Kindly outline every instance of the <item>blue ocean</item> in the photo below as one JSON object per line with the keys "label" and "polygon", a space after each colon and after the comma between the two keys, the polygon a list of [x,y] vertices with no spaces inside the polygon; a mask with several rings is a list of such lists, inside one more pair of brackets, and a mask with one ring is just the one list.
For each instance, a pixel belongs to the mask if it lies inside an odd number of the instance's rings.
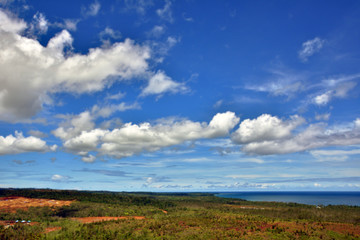
{"label": "blue ocean", "polygon": [[242,199],[250,201],[261,201],[295,203],[314,205],[341,205],[360,206],[360,192],[225,192],[216,194],[216,196],[226,198],[233,198]]}

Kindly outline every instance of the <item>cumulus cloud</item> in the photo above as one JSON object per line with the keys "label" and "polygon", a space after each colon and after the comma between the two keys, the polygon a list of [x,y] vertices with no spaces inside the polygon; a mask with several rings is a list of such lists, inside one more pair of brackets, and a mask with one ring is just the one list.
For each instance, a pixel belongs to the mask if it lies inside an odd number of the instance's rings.
{"label": "cumulus cloud", "polygon": [[331,91],[328,91],[324,93],[315,97],[314,100],[314,102],[318,105],[325,105],[330,101],[332,93]]}
{"label": "cumulus cloud", "polygon": [[276,117],[274,117],[268,114],[264,114],[253,120],[249,119],[242,121],[239,127],[232,135],[232,140],[236,143],[240,144],[244,144],[254,142],[261,142],[265,141],[285,138],[291,135],[291,131],[306,121],[304,119],[296,115],[291,117],[291,119],[287,121],[284,121]]}
{"label": "cumulus cloud", "polygon": [[82,157],[81,160],[84,162],[91,163],[95,161],[96,159],[97,158],[93,155],[89,154],[87,155]]}
{"label": "cumulus cloud", "polygon": [[356,127],[356,121],[354,127],[349,129],[350,128],[326,128],[326,125],[322,124],[314,124],[309,126],[304,130],[295,135],[288,136],[287,138],[261,141],[253,142],[248,143],[242,146],[242,150],[247,153],[252,154],[264,155],[279,154],[284,154],[304,151],[317,148],[332,146],[344,146],[360,144],[360,129]]}
{"label": "cumulus cloud", "polygon": [[106,132],[102,139],[102,143],[100,149],[99,149],[102,154],[108,154],[118,158],[126,157],[129,156],[146,151],[152,152],[168,146],[176,145],[191,140],[195,140],[205,138],[214,138],[228,135],[230,130],[238,123],[239,120],[232,111],[215,115],[209,124],[189,121],[190,120],[185,120],[168,124],[158,124],[152,127],[150,123],[144,123],[139,125],[130,123],[126,124],[121,128]]}
{"label": "cumulus cloud", "polygon": [[301,60],[301,61],[305,62],[307,61],[309,57],[318,52],[319,52],[325,42],[325,40],[321,39],[318,37],[315,38],[307,41],[302,44],[302,48],[298,53],[298,55]]}
{"label": "cumulus cloud", "polygon": [[127,123],[118,128],[111,130],[106,130],[97,128],[93,129],[93,125],[89,124],[89,120],[87,114],[78,118],[78,122],[85,122],[87,127],[80,127],[84,124],[76,125],[79,127],[74,127],[74,123],[72,123],[73,126],[66,129],[61,127],[54,131],[54,134],[64,140],[63,146],[69,151],[73,152],[79,155],[88,157],[89,152],[95,151],[102,155],[106,155],[117,158],[127,157],[144,152],[151,152],[156,151],[162,148],[180,144],[186,141],[192,141],[200,139],[215,138],[229,135],[229,133],[240,120],[233,112],[217,113],[209,123],[192,122],[188,120],[174,121],[167,122],[163,121],[153,125],[147,122],[140,124]]}
{"label": "cumulus cloud", "polygon": [[23,21],[24,20],[18,19],[10,13],[8,12],[3,11],[5,10],[0,9],[0,30],[11,33],[20,33],[26,29],[27,28],[27,24]]}
{"label": "cumulus cloud", "polygon": [[174,81],[162,71],[158,71],[156,74],[151,77],[149,81],[148,86],[144,88],[141,94],[141,96],[153,95],[155,94],[157,95],[162,94],[166,92],[175,93],[179,92],[183,92],[187,90],[186,86],[184,84],[180,83]]}
{"label": "cumulus cloud", "polygon": [[72,138],[78,135],[83,131],[88,131],[92,130],[95,126],[94,119],[91,115],[89,111],[85,111],[65,122],[61,124],[61,126],[52,132],[55,136],[63,140],[67,140]]}
{"label": "cumulus cloud", "polygon": [[139,103],[129,104],[123,103],[117,104],[113,104],[102,106],[94,105],[90,111],[85,111],[77,115],[72,115],[64,116],[67,120],[61,123],[59,127],[51,132],[52,134],[61,139],[65,141],[73,138],[80,135],[83,132],[87,132],[95,129],[95,120],[99,118],[106,118],[110,116],[115,112],[120,111],[125,111],[131,109],[137,109],[141,107],[137,104]]}
{"label": "cumulus cloud", "polygon": [[27,152],[43,152],[47,151],[56,150],[57,145],[49,146],[46,143],[46,142],[34,136],[24,137],[22,133],[17,131],[16,130],[15,135],[9,135],[5,137],[1,136],[0,137],[0,155],[13,154],[15,154]]}
{"label": "cumulus cloud", "polygon": [[[82,94],[101,90],[115,80],[125,80],[148,75],[148,65],[147,61],[150,57],[150,48],[137,45],[131,40],[127,39],[123,42],[118,42],[106,48],[96,48],[90,49],[87,55],[68,53],[63,49],[67,48],[71,49],[72,37],[68,31],[64,30],[49,40],[46,47],[42,46],[38,41],[19,35],[27,26],[23,20],[19,20],[0,10],[0,70],[1,74],[0,79],[0,120],[12,122],[23,121],[30,118],[40,111],[45,104],[51,104],[51,94],[59,92],[68,92]],[[167,87],[162,87],[163,91],[169,90],[169,80],[163,72],[163,82]]]}

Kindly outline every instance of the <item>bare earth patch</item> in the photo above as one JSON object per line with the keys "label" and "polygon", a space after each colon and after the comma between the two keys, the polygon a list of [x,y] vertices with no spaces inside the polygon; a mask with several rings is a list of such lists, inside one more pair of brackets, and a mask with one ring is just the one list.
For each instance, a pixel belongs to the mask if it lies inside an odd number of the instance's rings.
{"label": "bare earth patch", "polygon": [[50,227],[46,228],[44,233],[49,233],[55,231],[61,230],[63,228],[59,227]]}
{"label": "bare earth patch", "polygon": [[11,212],[15,212],[19,209],[26,210],[30,207],[43,207],[47,206],[52,208],[53,207],[58,207],[66,205],[66,206],[70,205],[73,201],[54,200],[50,199],[43,199],[31,198],[19,197],[16,196],[12,197],[0,197],[0,211]]}
{"label": "bare earth patch", "polygon": [[132,219],[141,220],[146,218],[143,216],[122,216],[120,217],[93,217],[75,218],[70,218],[73,220],[78,221],[82,223],[89,223],[105,221],[117,220],[124,219]]}

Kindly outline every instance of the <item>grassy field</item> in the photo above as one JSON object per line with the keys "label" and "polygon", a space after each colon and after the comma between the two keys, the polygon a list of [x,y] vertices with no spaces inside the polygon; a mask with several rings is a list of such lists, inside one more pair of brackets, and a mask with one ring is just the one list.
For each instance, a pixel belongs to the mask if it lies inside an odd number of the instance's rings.
{"label": "grassy field", "polygon": [[[216,197],[211,194],[191,193],[168,194],[138,193],[89,192],[75,191],[43,190],[20,189],[1,189],[0,197],[9,197],[13,196],[29,198],[24,200],[28,205],[33,202],[43,203],[38,199],[45,199],[48,203],[51,199],[59,201],[55,204],[61,205],[61,201],[72,201],[70,205],[57,206],[53,205],[35,206],[28,207],[24,204],[17,209],[0,208],[0,239],[129,239],[360,239],[360,207],[342,206],[330,206],[319,208],[308,205],[267,202],[254,202],[231,199],[225,199]],[[15,223],[16,220],[26,220],[32,223]]]}

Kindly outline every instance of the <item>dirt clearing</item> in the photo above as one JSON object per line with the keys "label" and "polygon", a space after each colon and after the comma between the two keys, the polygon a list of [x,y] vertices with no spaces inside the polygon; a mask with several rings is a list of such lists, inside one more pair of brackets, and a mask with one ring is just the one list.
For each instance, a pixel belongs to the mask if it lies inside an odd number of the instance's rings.
{"label": "dirt clearing", "polygon": [[73,201],[54,200],[50,199],[42,199],[32,198],[18,197],[14,196],[16,197],[0,197],[0,211],[11,212],[15,212],[19,209],[26,210],[30,207],[43,207],[47,206],[52,208],[52,207],[69,206]]}

